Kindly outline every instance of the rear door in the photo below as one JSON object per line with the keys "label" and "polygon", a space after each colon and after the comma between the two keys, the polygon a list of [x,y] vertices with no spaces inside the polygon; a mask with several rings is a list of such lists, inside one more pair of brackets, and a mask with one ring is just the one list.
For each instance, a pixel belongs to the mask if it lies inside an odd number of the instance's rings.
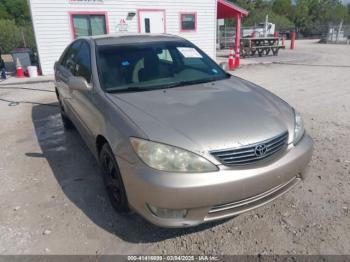
{"label": "rear door", "polygon": [[[80,90],[70,90],[71,94],[71,102],[72,110],[75,116],[78,126],[79,131],[86,143],[89,147],[93,148],[94,143],[94,139],[93,130],[97,123],[98,110],[97,109],[94,102],[94,89],[92,85],[92,89]],[[79,50],[75,58],[75,68],[73,72],[74,76],[82,77],[91,85],[93,84],[92,77],[91,52],[90,44],[86,40],[82,40]]]}

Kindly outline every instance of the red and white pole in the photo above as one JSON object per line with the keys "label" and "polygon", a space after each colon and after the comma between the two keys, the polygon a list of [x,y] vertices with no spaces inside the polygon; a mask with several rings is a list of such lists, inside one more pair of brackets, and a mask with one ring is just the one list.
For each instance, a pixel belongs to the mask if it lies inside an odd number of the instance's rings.
{"label": "red and white pole", "polygon": [[295,47],[295,32],[294,31],[290,33],[291,41],[290,45],[290,49],[293,50]]}
{"label": "red and white pole", "polygon": [[240,65],[240,50],[239,47],[235,55],[235,68],[238,68]]}
{"label": "red and white pole", "polygon": [[235,60],[234,55],[234,51],[231,47],[230,52],[228,60],[228,69],[230,70],[234,70],[235,68]]}
{"label": "red and white pole", "polygon": [[236,68],[240,66],[240,41],[241,23],[241,18],[240,14],[237,14],[235,17],[236,24],[235,39],[235,44],[234,48],[235,52],[235,66]]}

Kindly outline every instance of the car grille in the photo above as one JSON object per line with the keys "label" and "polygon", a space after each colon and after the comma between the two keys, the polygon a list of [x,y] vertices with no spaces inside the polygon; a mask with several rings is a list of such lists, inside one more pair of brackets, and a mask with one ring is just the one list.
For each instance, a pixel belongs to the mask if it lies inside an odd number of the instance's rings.
{"label": "car grille", "polygon": [[245,165],[254,163],[268,158],[279,152],[286,147],[288,139],[288,132],[284,132],[284,133],[270,139],[257,143],[237,148],[221,150],[213,151],[210,152],[218,161],[225,165],[231,166],[236,165]]}

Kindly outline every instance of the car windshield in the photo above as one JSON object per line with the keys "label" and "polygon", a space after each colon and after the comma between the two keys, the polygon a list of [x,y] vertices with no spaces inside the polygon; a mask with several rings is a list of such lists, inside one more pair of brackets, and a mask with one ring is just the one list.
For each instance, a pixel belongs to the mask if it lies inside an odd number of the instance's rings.
{"label": "car windshield", "polygon": [[226,73],[202,51],[191,44],[187,42],[167,42],[162,42],[146,44],[135,44],[124,46],[119,45],[111,46],[97,46],[97,60],[100,82],[103,88],[107,92],[131,92],[161,89],[220,80],[229,77]]}

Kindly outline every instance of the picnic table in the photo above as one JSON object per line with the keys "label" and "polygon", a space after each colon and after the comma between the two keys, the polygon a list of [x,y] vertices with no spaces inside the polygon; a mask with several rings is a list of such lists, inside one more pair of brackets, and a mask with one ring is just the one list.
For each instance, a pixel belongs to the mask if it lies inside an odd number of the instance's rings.
{"label": "picnic table", "polygon": [[283,49],[286,48],[282,44],[282,38],[278,37],[247,37],[245,38],[241,38],[240,45],[241,47],[240,52],[240,56],[243,57],[253,56],[257,54],[258,56],[269,55],[271,52],[273,56],[277,56],[279,51],[279,49]]}

